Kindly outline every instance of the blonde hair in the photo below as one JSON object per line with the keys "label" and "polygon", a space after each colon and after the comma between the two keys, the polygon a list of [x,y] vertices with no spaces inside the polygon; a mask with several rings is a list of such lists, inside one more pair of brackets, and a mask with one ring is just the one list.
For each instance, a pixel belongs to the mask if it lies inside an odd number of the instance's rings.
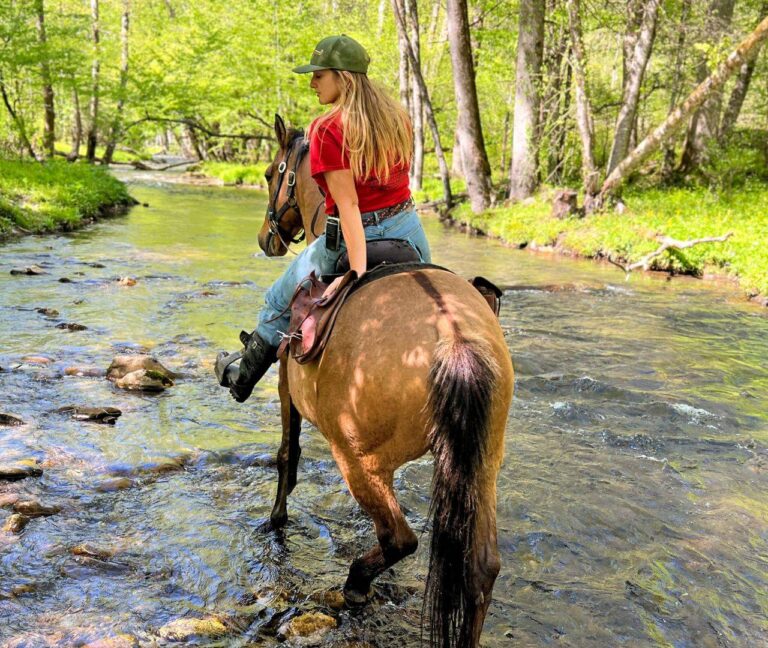
{"label": "blonde hair", "polygon": [[392,171],[396,166],[409,164],[413,145],[413,135],[409,116],[400,103],[394,99],[380,86],[369,79],[365,74],[333,70],[339,84],[341,94],[333,109],[314,122],[316,127],[340,115],[343,135],[342,147],[348,152],[351,171],[355,180],[365,181],[374,176],[384,182],[388,181]]}

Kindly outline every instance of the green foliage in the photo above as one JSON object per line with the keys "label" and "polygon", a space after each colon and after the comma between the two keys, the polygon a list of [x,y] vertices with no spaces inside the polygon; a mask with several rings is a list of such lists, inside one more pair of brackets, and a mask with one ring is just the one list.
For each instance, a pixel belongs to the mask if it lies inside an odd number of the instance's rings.
{"label": "green foliage", "polygon": [[220,179],[227,185],[240,185],[244,184],[251,185],[266,186],[264,174],[268,166],[267,162],[250,165],[222,162],[205,162],[196,166],[189,170],[201,172],[208,176]]}
{"label": "green foliage", "polygon": [[720,236],[732,231],[732,237],[724,243],[704,243],[682,250],[670,250],[653,260],[652,267],[659,270],[698,275],[711,271],[736,277],[748,294],[768,294],[768,218],[768,193],[763,186],[746,185],[740,192],[716,193],[703,188],[680,188],[633,190],[624,195],[630,209],[624,214],[608,211],[580,219],[557,220],[550,216],[551,203],[546,193],[527,203],[492,210],[475,217],[466,206],[457,213],[457,217],[486,232],[518,247],[529,245],[555,245],[564,251],[588,257],[607,257],[620,262],[635,262],[658,248],[657,234],[683,240]]}
{"label": "green foliage", "polygon": [[53,161],[44,164],[28,161],[12,161],[0,159],[0,231],[7,231],[14,225],[35,232],[40,232],[71,228],[84,218],[97,216],[104,207],[120,204],[129,204],[131,199],[124,184],[102,169],[84,164],[69,164],[65,162]]}

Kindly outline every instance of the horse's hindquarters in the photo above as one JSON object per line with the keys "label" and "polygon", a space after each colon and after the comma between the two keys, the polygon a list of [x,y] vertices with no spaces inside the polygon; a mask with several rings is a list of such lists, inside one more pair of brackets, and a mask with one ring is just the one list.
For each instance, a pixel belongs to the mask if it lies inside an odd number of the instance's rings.
{"label": "horse's hindquarters", "polygon": [[292,396],[299,410],[318,426],[331,443],[354,439],[355,451],[362,455],[375,452],[394,468],[428,450],[427,421],[428,378],[438,341],[459,337],[465,340],[480,340],[488,346],[499,367],[500,392],[497,399],[505,417],[511,394],[512,372],[506,345],[498,322],[482,296],[465,280],[444,270],[425,270],[389,276],[365,286],[352,295],[339,316],[332,336],[319,362],[301,366],[291,361],[288,370]]}

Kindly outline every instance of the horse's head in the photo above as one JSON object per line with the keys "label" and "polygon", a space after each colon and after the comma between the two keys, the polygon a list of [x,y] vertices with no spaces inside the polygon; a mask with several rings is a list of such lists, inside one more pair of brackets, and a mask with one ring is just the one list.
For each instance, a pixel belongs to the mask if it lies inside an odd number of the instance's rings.
{"label": "horse's head", "polygon": [[[266,171],[265,176],[268,183],[269,199],[265,220],[258,236],[259,245],[267,256],[282,256],[286,254],[289,245],[303,240],[305,226],[303,222],[300,203],[302,199],[298,184],[300,169],[308,149],[305,140],[303,131],[295,129],[287,129],[280,115],[275,115],[275,135],[280,148]],[[313,184],[305,164],[306,179]]]}

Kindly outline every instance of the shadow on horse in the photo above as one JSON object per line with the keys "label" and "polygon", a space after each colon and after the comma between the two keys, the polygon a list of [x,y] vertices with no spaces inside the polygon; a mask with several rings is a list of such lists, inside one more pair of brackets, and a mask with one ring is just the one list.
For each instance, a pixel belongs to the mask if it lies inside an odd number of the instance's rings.
{"label": "shadow on horse", "polygon": [[[431,645],[443,648],[477,646],[499,568],[496,523],[496,479],[502,461],[505,428],[513,390],[513,368],[500,325],[485,300],[469,282],[443,269],[425,269],[390,275],[367,284],[350,295],[336,322],[334,331],[320,359],[303,365],[288,357],[280,360],[279,388],[283,434],[278,456],[278,491],[270,519],[272,528],[282,528],[287,522],[286,499],[296,485],[301,420],[306,418],[324,435],[352,496],[373,519],[378,542],[372,549],[352,562],[343,591],[349,605],[360,605],[366,601],[373,580],[386,569],[417,550],[418,539],[404,517],[393,489],[394,470],[430,451],[435,455],[431,502],[432,536],[423,612],[427,618]],[[287,128],[277,115],[274,129],[280,149],[266,173],[269,189],[269,209],[257,240],[267,256],[285,255],[291,242],[299,242],[305,232],[308,244],[322,233],[325,221],[323,196],[311,176],[304,132]]]}

